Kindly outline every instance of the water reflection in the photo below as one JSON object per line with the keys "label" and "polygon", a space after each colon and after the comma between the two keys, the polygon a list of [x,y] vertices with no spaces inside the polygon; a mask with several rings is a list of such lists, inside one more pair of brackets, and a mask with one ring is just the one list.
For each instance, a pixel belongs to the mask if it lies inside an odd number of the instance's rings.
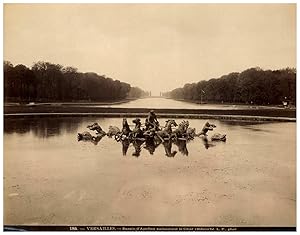
{"label": "water reflection", "polygon": [[[148,151],[150,155],[153,155],[157,147],[161,145],[163,146],[165,151],[165,155],[168,157],[173,157],[176,155],[177,151],[172,151],[173,142],[174,143],[178,143],[177,141],[175,142],[171,140],[163,141],[165,142],[157,141],[153,138],[150,139],[142,140],[133,140],[135,141],[124,140],[120,141],[122,145],[122,150],[123,156],[126,156],[130,145],[131,143],[134,148],[134,153],[133,151],[132,156],[138,157],[141,155],[142,149],[144,149]],[[183,155],[188,155],[188,152],[186,146],[186,142],[185,144],[180,146],[185,146],[183,147],[178,147],[180,148]]]}
{"label": "water reflection", "polygon": [[183,155],[188,156],[189,153],[187,147],[187,142],[189,141],[177,139],[174,143],[178,148],[178,151],[183,154]]}
{"label": "water reflection", "polygon": [[98,144],[104,136],[99,136],[99,135],[97,136],[92,136],[87,138],[78,136],[78,141],[90,142],[95,145],[99,145]]}
{"label": "water reflection", "polygon": [[127,153],[128,149],[130,145],[130,141],[128,140],[123,140],[122,142],[121,140],[122,146],[122,153],[124,157]]}
{"label": "water reflection", "polygon": [[135,150],[133,154],[132,155],[132,156],[139,157],[142,150],[141,145],[145,142],[142,140],[134,140],[132,143]]}
{"label": "water reflection", "polygon": [[[200,137],[193,140],[185,140],[181,139],[173,140],[166,140],[163,142],[154,138],[147,139],[143,140],[139,139],[135,140],[121,140],[120,143],[122,147],[122,152],[123,156],[126,156],[128,151],[129,147],[132,146],[134,150],[131,156],[140,157],[143,150],[147,150],[151,156],[152,155],[153,155],[158,147],[161,146],[164,148],[165,156],[172,158],[174,158],[179,151],[183,156],[188,156],[189,154],[188,147],[188,143],[195,141],[199,142],[198,138],[199,140],[200,138],[203,145],[204,145],[205,149],[210,149],[208,148],[214,147],[218,145],[218,143],[226,143],[222,141],[212,141],[208,139],[210,138],[204,137]],[[173,148],[177,146],[177,150]]]}
{"label": "water reflection", "polygon": [[[92,117],[45,117],[34,117],[14,118],[10,117],[4,119],[4,134],[11,134],[16,133],[21,137],[27,134],[33,134],[33,136],[43,139],[58,136],[63,140],[66,138],[74,139],[74,136],[88,124],[95,122],[97,120],[104,128],[104,130],[108,130],[110,125],[116,125],[120,122],[120,118],[97,118],[96,120]],[[183,156],[189,156],[189,152],[188,148],[189,142],[193,142],[202,143],[206,150],[217,145],[208,138],[201,138],[195,137],[195,139],[188,141],[183,139],[171,140],[166,140],[163,142],[157,138],[151,138],[131,140],[126,139],[119,141],[121,149],[121,154],[124,156],[128,155],[128,149],[132,148],[131,155],[137,158],[141,156],[143,152],[153,156],[159,147],[164,151],[164,155],[167,157],[173,158],[179,154]],[[115,142],[115,138],[108,138],[112,136],[103,136],[95,134],[96,133],[92,130],[79,133],[84,135],[78,138],[78,141],[87,143],[91,143],[91,146],[97,146],[102,145],[107,147],[111,142]],[[193,120],[193,126],[199,126],[203,125],[204,120]],[[226,122],[222,123],[226,125]]]}
{"label": "water reflection", "polygon": [[132,155],[136,157],[139,157],[141,152],[142,152],[142,147],[147,150],[152,155],[154,154],[155,150],[160,144],[162,142],[158,142],[151,138],[151,139],[131,141],[127,139],[123,140],[120,141],[122,146],[122,152],[123,156],[126,156],[130,145],[131,143],[134,148],[134,152]]}
{"label": "water reflection", "polygon": [[144,148],[149,151],[150,154],[153,155],[155,151],[155,150],[161,143],[162,142],[158,142],[153,139],[155,138],[148,138],[150,139],[146,139]]}
{"label": "water reflection", "polygon": [[4,132],[10,134],[14,133],[21,134],[25,134],[31,131],[35,135],[40,138],[46,138],[62,134],[61,133],[63,129],[65,131],[68,133],[72,133],[77,130],[78,127],[82,121],[82,118],[71,118],[63,117],[59,118],[51,117],[52,118],[44,117],[35,117],[33,118],[4,118]]}
{"label": "water reflection", "polygon": [[251,131],[259,132],[272,133],[273,131],[260,128],[260,126],[265,126],[263,125],[271,122],[263,121],[259,121],[235,120],[225,120],[227,121],[222,121],[222,123],[224,126],[228,126],[228,128],[238,128],[242,127],[244,129]]}
{"label": "water reflection", "polygon": [[[25,134],[31,132],[35,135],[40,138],[46,138],[62,134],[62,130],[67,133],[72,133],[76,132],[78,128],[82,123],[88,119],[93,120],[90,122],[94,122],[95,118],[77,117],[30,117],[31,118],[9,117],[10,118],[4,117],[4,132],[8,134],[16,133],[19,134]],[[231,121],[227,120],[225,121],[220,121],[222,125],[231,128],[235,126],[239,127],[242,126],[247,129],[255,131],[267,131],[258,128],[258,125],[263,125],[269,122],[237,121]],[[201,120],[202,123],[205,122]]]}
{"label": "water reflection", "polygon": [[163,142],[163,144],[165,151],[165,155],[168,157],[174,157],[177,153],[177,151],[172,151],[172,141],[170,140]]}
{"label": "water reflection", "polygon": [[[171,140],[167,140],[163,142],[159,141],[157,141],[154,139],[150,139],[142,141],[143,140],[137,140],[132,142],[128,140],[121,141],[122,145],[122,152],[125,157],[126,154],[131,143],[134,148],[134,151],[132,155],[133,156],[138,157],[140,156],[142,151],[142,147],[147,150],[152,155],[153,155],[156,149],[161,145],[163,146],[165,152],[165,156],[172,158],[175,157],[178,152],[179,152],[184,156],[188,156],[189,154],[188,147],[188,143],[190,142],[197,141],[198,143],[198,139],[201,139],[201,141],[205,148],[206,149],[217,146],[218,143],[226,143],[222,141],[212,141],[208,139],[210,138],[205,137],[201,137],[194,140]],[[177,146],[177,150],[174,149],[175,146]]]}
{"label": "water reflection", "polygon": [[211,140],[210,142],[206,136],[205,135],[202,139],[202,141],[206,149],[208,149],[212,147],[216,146]]}

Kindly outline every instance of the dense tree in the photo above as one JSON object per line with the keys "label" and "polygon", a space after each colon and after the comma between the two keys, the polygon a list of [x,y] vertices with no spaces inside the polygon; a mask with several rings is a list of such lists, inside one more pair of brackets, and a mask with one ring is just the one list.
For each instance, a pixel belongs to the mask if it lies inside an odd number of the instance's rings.
{"label": "dense tree", "polygon": [[241,103],[250,103],[262,105],[265,104],[281,104],[283,100],[287,99],[294,103],[296,102],[296,69],[287,68],[280,70],[267,70],[265,71],[259,68],[251,68],[239,73],[232,73],[223,76],[217,79],[211,79],[207,81],[202,81],[192,84],[187,84],[182,88],[177,88],[169,92],[163,93],[164,96],[177,99],[181,99],[197,101],[213,102],[220,103],[218,102]]}
{"label": "dense tree", "polygon": [[[4,81],[5,93],[4,93],[6,97],[14,97],[18,99],[31,99],[31,98],[36,96],[36,90],[35,86],[36,82],[36,79],[33,72],[25,66],[23,65],[18,65],[14,67],[11,63],[5,61],[4,66]],[[9,78],[11,79],[6,79]]]}
{"label": "dense tree", "polygon": [[6,101],[75,101],[83,100],[92,101],[109,101],[123,99],[128,97],[133,98],[137,98],[148,95],[147,93],[138,88],[129,86],[131,85],[118,80],[114,80],[103,75],[101,76],[95,73],[80,73],[76,68],[70,67],[64,67],[61,65],[40,61],[34,64],[31,69],[23,65],[18,65],[14,67],[10,62],[4,60],[4,93]]}
{"label": "dense tree", "polygon": [[141,89],[137,87],[131,87],[129,92],[128,94],[128,98],[141,97],[145,97],[150,96],[150,93],[142,90],[143,89]]}

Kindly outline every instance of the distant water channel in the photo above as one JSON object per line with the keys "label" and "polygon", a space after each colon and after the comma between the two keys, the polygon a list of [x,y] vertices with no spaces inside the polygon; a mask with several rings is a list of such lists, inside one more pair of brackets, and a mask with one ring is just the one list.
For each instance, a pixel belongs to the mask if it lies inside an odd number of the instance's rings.
{"label": "distant water channel", "polygon": [[[97,121],[106,132],[110,125],[121,126],[121,118],[80,117],[40,118],[5,118],[4,137],[4,224],[51,224],[70,225],[74,224],[115,225],[235,225],[295,226],[296,204],[296,123],[257,123],[210,120],[217,126],[215,132],[227,133],[227,142],[205,142],[199,137],[187,143],[173,143],[154,146],[150,143],[121,143],[105,136],[97,143],[77,141],[77,133],[87,130],[86,126]],[[199,132],[205,120],[192,119],[189,124]],[[135,101],[135,108],[140,101],[142,106],[147,99]],[[151,98],[151,107],[156,108],[156,102]],[[168,108],[169,100],[165,100],[164,106]],[[159,119],[163,124],[166,119]],[[130,103],[121,105],[129,107]],[[132,125],[132,119],[127,120]]]}
{"label": "distant water channel", "polygon": [[[230,109],[251,108],[257,108],[257,106],[245,105],[220,104],[200,104],[169,99],[158,97],[154,97],[150,98],[147,98],[139,99],[131,101],[125,103],[106,105],[98,105],[96,104],[92,106],[96,107],[121,108],[135,108],[164,109]],[[266,105],[265,108],[267,107]]]}

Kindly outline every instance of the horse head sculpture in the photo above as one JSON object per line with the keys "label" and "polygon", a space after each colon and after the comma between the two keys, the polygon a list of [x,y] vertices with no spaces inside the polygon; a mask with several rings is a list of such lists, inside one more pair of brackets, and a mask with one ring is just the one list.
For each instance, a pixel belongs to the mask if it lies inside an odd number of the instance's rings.
{"label": "horse head sculpture", "polygon": [[102,135],[106,135],[106,134],[102,129],[97,122],[93,123],[92,125],[88,125],[87,128],[93,131],[96,131],[96,133]]}
{"label": "horse head sculpture", "polygon": [[128,123],[126,118],[123,118],[122,127],[122,134],[123,134],[127,136],[128,136],[128,135],[131,131],[131,130]]}

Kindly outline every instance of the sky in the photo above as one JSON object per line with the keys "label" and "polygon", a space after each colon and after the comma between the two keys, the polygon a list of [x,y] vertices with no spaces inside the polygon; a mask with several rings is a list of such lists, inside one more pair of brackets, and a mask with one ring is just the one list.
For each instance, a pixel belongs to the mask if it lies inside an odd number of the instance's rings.
{"label": "sky", "polygon": [[79,72],[95,72],[122,81],[149,91],[154,95],[180,87],[187,83],[191,83],[218,77],[233,72],[239,72],[252,67],[260,67],[264,69],[279,69],[287,67],[296,67],[296,4],[4,4],[4,60],[11,61],[14,65],[21,64],[31,67],[36,61],[45,61],[78,68]]}

